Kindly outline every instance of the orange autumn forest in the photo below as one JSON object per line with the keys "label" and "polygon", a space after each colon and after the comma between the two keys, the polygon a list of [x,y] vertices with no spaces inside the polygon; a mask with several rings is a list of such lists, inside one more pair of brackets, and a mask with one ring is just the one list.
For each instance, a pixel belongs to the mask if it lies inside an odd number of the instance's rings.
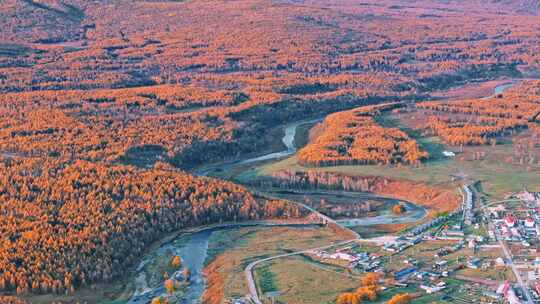
{"label": "orange autumn forest", "polygon": [[540,2],[533,0],[481,0],[459,1],[425,0],[115,0],[3,0],[0,6],[0,304],[93,303],[117,304],[198,303],[210,304],[507,303],[537,303],[540,299],[540,84]]}

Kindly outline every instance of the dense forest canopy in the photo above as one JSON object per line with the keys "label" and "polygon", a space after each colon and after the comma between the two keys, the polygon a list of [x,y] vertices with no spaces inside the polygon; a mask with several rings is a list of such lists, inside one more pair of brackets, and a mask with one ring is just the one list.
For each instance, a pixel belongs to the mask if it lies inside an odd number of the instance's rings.
{"label": "dense forest canopy", "polygon": [[[7,0],[0,10],[0,90],[11,93],[2,95],[0,113],[10,119],[3,124],[1,146],[7,152],[34,156],[53,155],[74,156],[93,161],[119,162],[146,166],[163,159],[183,168],[189,168],[206,162],[258,151],[267,146],[264,131],[280,123],[351,108],[368,103],[422,99],[432,90],[441,89],[473,79],[484,79],[507,75],[514,76],[539,64],[538,5],[530,1],[389,1],[258,1],[105,1]],[[51,115],[38,111],[30,116],[22,117],[35,109],[53,111]]]}
{"label": "dense forest canopy", "polygon": [[540,99],[540,81],[525,81],[505,92],[488,98],[469,100],[461,100],[449,102],[429,102],[419,103],[415,106],[424,111],[420,113],[428,117],[427,129],[434,133],[451,145],[475,145],[496,144],[498,138],[505,135],[513,135],[524,129],[529,129],[535,134],[539,133]]}
{"label": "dense forest canopy", "polygon": [[444,84],[436,80],[459,78],[478,71],[500,72],[517,64],[538,64],[537,5],[534,1],[375,1],[264,1],[252,0],[230,1],[108,1],[6,0],[0,9],[1,35],[1,88],[10,91],[25,91],[38,89],[109,88],[136,86],[161,83],[174,83],[213,82],[207,78],[261,74],[271,71],[278,79],[296,73],[315,75],[341,74],[350,72],[377,77],[381,83],[399,82],[401,91],[410,87],[422,88]]}
{"label": "dense forest canopy", "polygon": [[298,153],[298,159],[301,164],[317,166],[332,165],[361,164],[418,164],[430,155],[426,152],[421,150],[416,140],[412,139],[403,131],[397,128],[385,128],[376,121],[376,117],[382,113],[395,109],[403,105],[398,103],[359,107],[353,110],[336,113],[327,116],[322,124],[317,127],[321,129],[318,136]]}
{"label": "dense forest canopy", "polygon": [[19,293],[29,292],[42,293],[73,291],[76,287],[93,282],[108,281],[121,275],[139,256],[150,243],[165,233],[196,225],[251,219],[300,217],[303,213],[297,207],[278,201],[270,201],[256,198],[244,188],[233,183],[207,178],[200,178],[169,170],[164,164],[148,172],[122,166],[109,166],[81,161],[70,163],[26,159],[22,160],[10,160],[0,164],[1,179],[0,186],[0,231],[3,239],[0,245],[0,290],[15,290]]}
{"label": "dense forest canopy", "polygon": [[[119,275],[142,254],[143,248],[164,234],[180,228],[223,221],[302,216],[302,210],[283,202],[265,200],[230,182],[195,176],[183,170],[268,149],[268,133],[284,123],[381,103],[408,102],[428,99],[431,92],[472,81],[530,74],[540,63],[540,8],[537,1],[348,0],[338,1],[314,0],[164,1],[142,0],[3,0],[0,12],[0,291],[41,293],[68,292],[87,283],[109,280]],[[538,118],[536,101],[507,97],[489,100],[492,108],[484,109],[485,101],[461,101],[452,106],[435,102],[422,104],[418,108],[440,115],[430,121],[429,128],[449,142],[482,144],[496,132],[506,132],[528,127]],[[405,143],[412,156],[404,158],[401,143],[388,149],[376,163],[416,163],[426,156],[406,134],[382,128],[370,117],[362,117],[367,126]],[[456,121],[438,114],[450,111],[481,111],[475,126],[458,126]],[[333,176],[326,186],[346,180],[360,189],[365,181]],[[280,183],[295,184],[297,175],[281,173],[288,178]],[[430,196],[455,201],[454,196],[437,192]],[[493,122],[493,108],[508,114]],[[355,150],[362,162],[368,158],[360,145]],[[454,129],[471,133],[465,139],[454,136]],[[539,83],[528,84],[536,97]],[[312,176],[319,184],[328,177]],[[517,109],[506,112],[509,104]]]}

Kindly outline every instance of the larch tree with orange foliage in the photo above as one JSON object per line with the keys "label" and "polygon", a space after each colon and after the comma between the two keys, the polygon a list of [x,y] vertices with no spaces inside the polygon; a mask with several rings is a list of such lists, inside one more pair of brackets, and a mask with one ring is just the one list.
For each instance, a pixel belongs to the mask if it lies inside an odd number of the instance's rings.
{"label": "larch tree with orange foliage", "polygon": [[410,294],[406,293],[404,294],[398,294],[393,296],[387,303],[388,304],[406,304],[411,303],[413,298],[412,297]]}
{"label": "larch tree with orange foliage", "polygon": [[350,292],[344,293],[339,295],[336,301],[337,304],[355,304],[360,303],[364,300],[372,301],[376,300],[380,292],[379,279],[380,281],[380,275],[376,273],[368,273],[363,277],[361,279],[361,286],[354,292]]}
{"label": "larch tree with orange foliage", "polygon": [[392,208],[392,212],[397,215],[403,214],[406,210],[404,206],[401,204],[395,204]]}
{"label": "larch tree with orange foliage", "polygon": [[180,268],[182,264],[182,260],[180,256],[177,255],[175,256],[171,259],[171,266],[174,268]]}
{"label": "larch tree with orange foliage", "polygon": [[328,116],[318,128],[322,131],[318,136],[298,153],[298,159],[300,164],[312,166],[325,166],[358,164],[356,165],[379,164],[383,165],[392,164],[407,164],[416,165],[429,156],[427,152],[421,150],[417,142],[409,137],[405,132],[396,128],[386,128],[377,123],[375,117],[387,111],[399,108],[403,104],[393,103],[360,107],[353,110],[336,113]]}
{"label": "larch tree with orange foliage", "polygon": [[167,279],[164,283],[164,285],[167,291],[167,293],[171,294],[174,293],[175,289],[175,283],[174,279]]}

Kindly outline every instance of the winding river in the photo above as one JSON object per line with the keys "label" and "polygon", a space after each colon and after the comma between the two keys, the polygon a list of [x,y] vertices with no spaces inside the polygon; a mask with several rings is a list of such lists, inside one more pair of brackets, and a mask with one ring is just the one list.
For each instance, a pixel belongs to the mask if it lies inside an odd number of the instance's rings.
{"label": "winding river", "polygon": [[416,222],[422,219],[427,216],[427,210],[421,206],[408,202],[399,201],[404,205],[406,210],[407,210],[404,214],[398,215],[393,214],[390,210],[383,211],[383,213],[379,215],[370,217],[337,220],[337,222],[346,227],[366,226],[386,224],[402,224],[407,223]]}
{"label": "winding river", "polygon": [[286,156],[293,155],[297,151],[297,147],[295,147],[294,142],[295,137],[297,128],[301,125],[319,122],[322,121],[322,118],[317,118],[319,119],[306,120],[293,123],[285,126],[285,133],[282,141],[286,148],[284,151],[276,152],[253,158],[248,159],[238,162],[238,164],[247,164],[256,162],[269,160],[281,158]]}
{"label": "winding river", "polygon": [[[272,224],[256,223],[257,224],[233,225],[227,225],[219,227],[206,229],[184,236],[178,238],[161,246],[158,250],[149,254],[142,260],[137,268],[137,273],[135,281],[135,285],[136,291],[133,297],[129,300],[128,304],[145,304],[150,302],[154,298],[165,294],[166,291],[162,283],[157,286],[148,286],[144,268],[150,261],[159,257],[167,252],[173,252],[181,257],[183,261],[183,265],[190,269],[191,273],[190,284],[186,292],[181,299],[181,303],[191,304],[200,302],[200,299],[206,287],[206,284],[203,272],[205,261],[208,255],[208,248],[209,240],[214,232],[222,230],[226,230],[237,229],[241,227],[254,226],[277,226]],[[234,166],[281,158],[294,154],[297,150],[294,144],[297,127],[304,124],[313,123],[323,119],[320,118],[296,122],[285,126],[285,132],[282,141],[287,150],[270,153],[265,155],[238,161],[229,162],[207,168],[196,173],[202,176],[208,175],[212,170],[230,168]],[[291,227],[304,227],[307,225],[284,225]]]}
{"label": "winding river", "polygon": [[249,158],[242,160],[238,160],[223,162],[205,167],[195,172],[200,176],[207,176],[212,172],[218,170],[228,170],[236,166],[265,161],[282,158],[288,156],[293,155],[297,150],[294,144],[294,140],[296,135],[296,131],[298,126],[315,122],[322,121],[323,118],[317,118],[315,119],[304,120],[285,125],[284,130],[285,133],[282,139],[282,143],[285,145],[285,150],[271,153],[260,156]]}
{"label": "winding river", "polygon": [[[307,197],[317,197],[317,199],[324,199],[325,201],[340,204],[347,204],[352,202],[371,201],[381,202],[385,204],[381,211],[378,211],[378,215],[356,218],[349,218],[337,219],[336,222],[345,227],[367,226],[385,224],[400,224],[417,222],[427,216],[427,210],[421,206],[411,202],[364,192],[355,192],[340,190],[341,191],[331,190],[316,190],[294,191],[282,190],[273,192],[273,197],[302,202]],[[406,212],[397,216],[391,212],[391,205],[400,204],[404,205]]]}
{"label": "winding river", "polygon": [[[208,255],[209,241],[213,233],[217,231],[237,229],[242,227],[257,226],[276,226],[276,224],[258,223],[252,223],[228,225],[205,229],[179,237],[164,244],[156,250],[145,257],[139,264],[135,281],[136,291],[133,297],[129,300],[128,304],[142,304],[150,303],[152,299],[167,292],[161,283],[157,286],[147,286],[144,269],[147,264],[160,256],[171,252],[182,257],[183,265],[187,266],[191,272],[190,284],[182,298],[181,303],[191,304],[200,303],[200,299],[206,287],[206,282],[202,272]],[[301,125],[321,121],[322,117],[293,123],[285,126],[282,141],[286,148],[285,150],[243,160],[234,161],[208,167],[196,173],[202,176],[208,175],[212,170],[221,169],[229,169],[235,166],[282,158],[294,154],[297,150],[294,143],[297,128]],[[408,223],[417,221],[425,217],[427,213],[423,207],[409,202],[401,202],[406,205],[407,213],[398,217],[394,215],[389,211],[376,216],[350,219],[342,219],[337,222],[348,227],[395,223]],[[512,87],[515,83],[504,83],[495,87],[493,96],[499,94]],[[351,199],[366,194],[341,192],[341,195],[352,195]],[[284,225],[290,227],[307,226],[305,225]],[[389,200],[390,198],[379,197],[377,198]],[[371,195],[372,199],[378,197]]]}
{"label": "winding river", "polygon": [[503,92],[512,87],[516,84],[512,82],[511,83],[507,83],[501,84],[495,87],[494,90],[494,95],[502,94]]}
{"label": "winding river", "polygon": [[138,274],[135,280],[136,293],[128,303],[139,304],[148,303],[154,298],[166,294],[166,290],[162,284],[155,286],[148,286],[145,275],[144,268],[151,261],[169,253],[181,256],[184,266],[191,270],[190,284],[187,291],[181,299],[181,303],[197,303],[205,288],[205,282],[202,272],[207,255],[209,240],[214,230],[210,229],[206,229],[189,235],[185,241],[182,236],[170,242],[164,244],[145,258],[139,265],[137,269]]}
{"label": "winding river", "polygon": [[260,222],[252,222],[250,223],[226,224],[202,229],[196,232],[183,234],[170,241],[163,244],[156,250],[145,256],[138,266],[135,281],[135,292],[132,298],[127,302],[130,304],[145,304],[150,303],[152,299],[161,296],[166,295],[166,290],[162,282],[156,286],[149,286],[145,274],[145,267],[153,261],[162,257],[169,257],[173,255],[177,255],[181,257],[183,266],[188,268],[191,272],[190,281],[186,291],[177,303],[190,304],[200,303],[200,299],[206,288],[206,282],[203,272],[208,255],[209,241],[213,234],[218,231],[231,230],[250,227],[282,227],[299,228],[314,227],[319,226],[314,224],[283,224]]}
{"label": "winding river", "polygon": [[[230,230],[250,226],[277,226],[274,224],[262,223],[230,225],[206,229],[180,237],[163,245],[155,251],[146,256],[138,266],[135,282],[136,291],[128,304],[148,304],[153,298],[167,294],[162,283],[157,286],[148,286],[144,268],[151,261],[168,252],[182,257],[183,263],[191,272],[190,284],[182,298],[181,303],[191,304],[198,303],[206,287],[206,283],[203,272],[208,252],[209,240],[214,232],[224,230]],[[297,128],[302,125],[317,122],[323,120],[320,118],[296,122],[285,126],[285,132],[282,141],[286,148],[285,150],[239,161],[230,162],[220,165],[221,169],[230,168],[234,166],[282,158],[294,154],[297,150],[294,144]],[[373,217],[354,219],[345,219],[338,221],[346,226],[370,225],[388,223],[404,223],[417,221],[425,217],[427,213],[425,209],[409,202],[404,202],[408,211],[401,217],[397,217],[388,212]],[[366,198],[365,194],[342,192],[341,195],[348,196],[352,199]],[[216,166],[197,173],[201,175],[206,175],[219,166]],[[306,225],[283,225],[290,227],[306,227]],[[368,198],[378,198],[371,194]],[[379,199],[389,199],[379,197]]]}

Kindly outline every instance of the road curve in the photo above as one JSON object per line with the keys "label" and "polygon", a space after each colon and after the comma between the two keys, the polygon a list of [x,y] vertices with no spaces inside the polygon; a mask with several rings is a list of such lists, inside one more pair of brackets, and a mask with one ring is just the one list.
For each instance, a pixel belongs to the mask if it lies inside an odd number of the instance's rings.
{"label": "road curve", "polygon": [[263,304],[259,297],[257,288],[254,279],[253,275],[253,271],[254,267],[261,263],[276,259],[298,255],[307,253],[314,250],[323,250],[335,246],[339,246],[347,244],[356,241],[356,239],[348,240],[347,241],[339,242],[324,246],[290,253],[282,254],[262,259],[254,261],[247,266],[244,271],[247,281],[251,300],[256,304]]}
{"label": "road curve", "polygon": [[[319,250],[360,240],[360,236],[354,231],[344,226],[340,223],[325,215],[319,212],[313,208],[305,204],[299,202],[289,201],[303,207],[320,217],[325,222],[334,224],[353,233],[356,238],[354,239],[321,247],[304,250],[286,254],[282,254],[254,261],[247,266],[244,271],[248,285],[250,297],[255,304],[262,304],[262,303],[259,297],[253,274],[254,267],[261,263],[272,260],[306,253],[313,250]],[[257,157],[231,163],[232,166],[239,164],[246,164],[266,160],[270,160],[294,154],[297,150],[294,144],[294,139],[297,127],[302,124],[310,123],[320,121],[320,118],[312,120],[294,123],[286,126],[285,131],[285,135],[282,140],[287,149],[284,151],[272,153]],[[503,92],[514,85],[514,83],[497,86],[494,90],[494,95]],[[207,173],[211,171],[206,171]]]}
{"label": "road curve", "polygon": [[[351,229],[344,226],[338,222],[331,218],[321,213],[315,209],[303,203],[292,201],[284,200],[305,208],[320,218],[323,222],[332,224],[337,226],[353,234],[355,238],[341,242],[339,242],[324,246],[320,247],[303,250],[291,253],[282,254],[257,260],[251,263],[246,267],[244,271],[246,278],[248,286],[249,291],[249,295],[252,300],[255,304],[262,304],[258,292],[254,278],[253,271],[254,267],[261,263],[272,260],[291,256],[303,254],[309,252],[313,250],[320,250],[336,246],[347,244],[358,240],[361,238],[359,234]],[[260,193],[259,196],[267,196],[267,195]]]}

